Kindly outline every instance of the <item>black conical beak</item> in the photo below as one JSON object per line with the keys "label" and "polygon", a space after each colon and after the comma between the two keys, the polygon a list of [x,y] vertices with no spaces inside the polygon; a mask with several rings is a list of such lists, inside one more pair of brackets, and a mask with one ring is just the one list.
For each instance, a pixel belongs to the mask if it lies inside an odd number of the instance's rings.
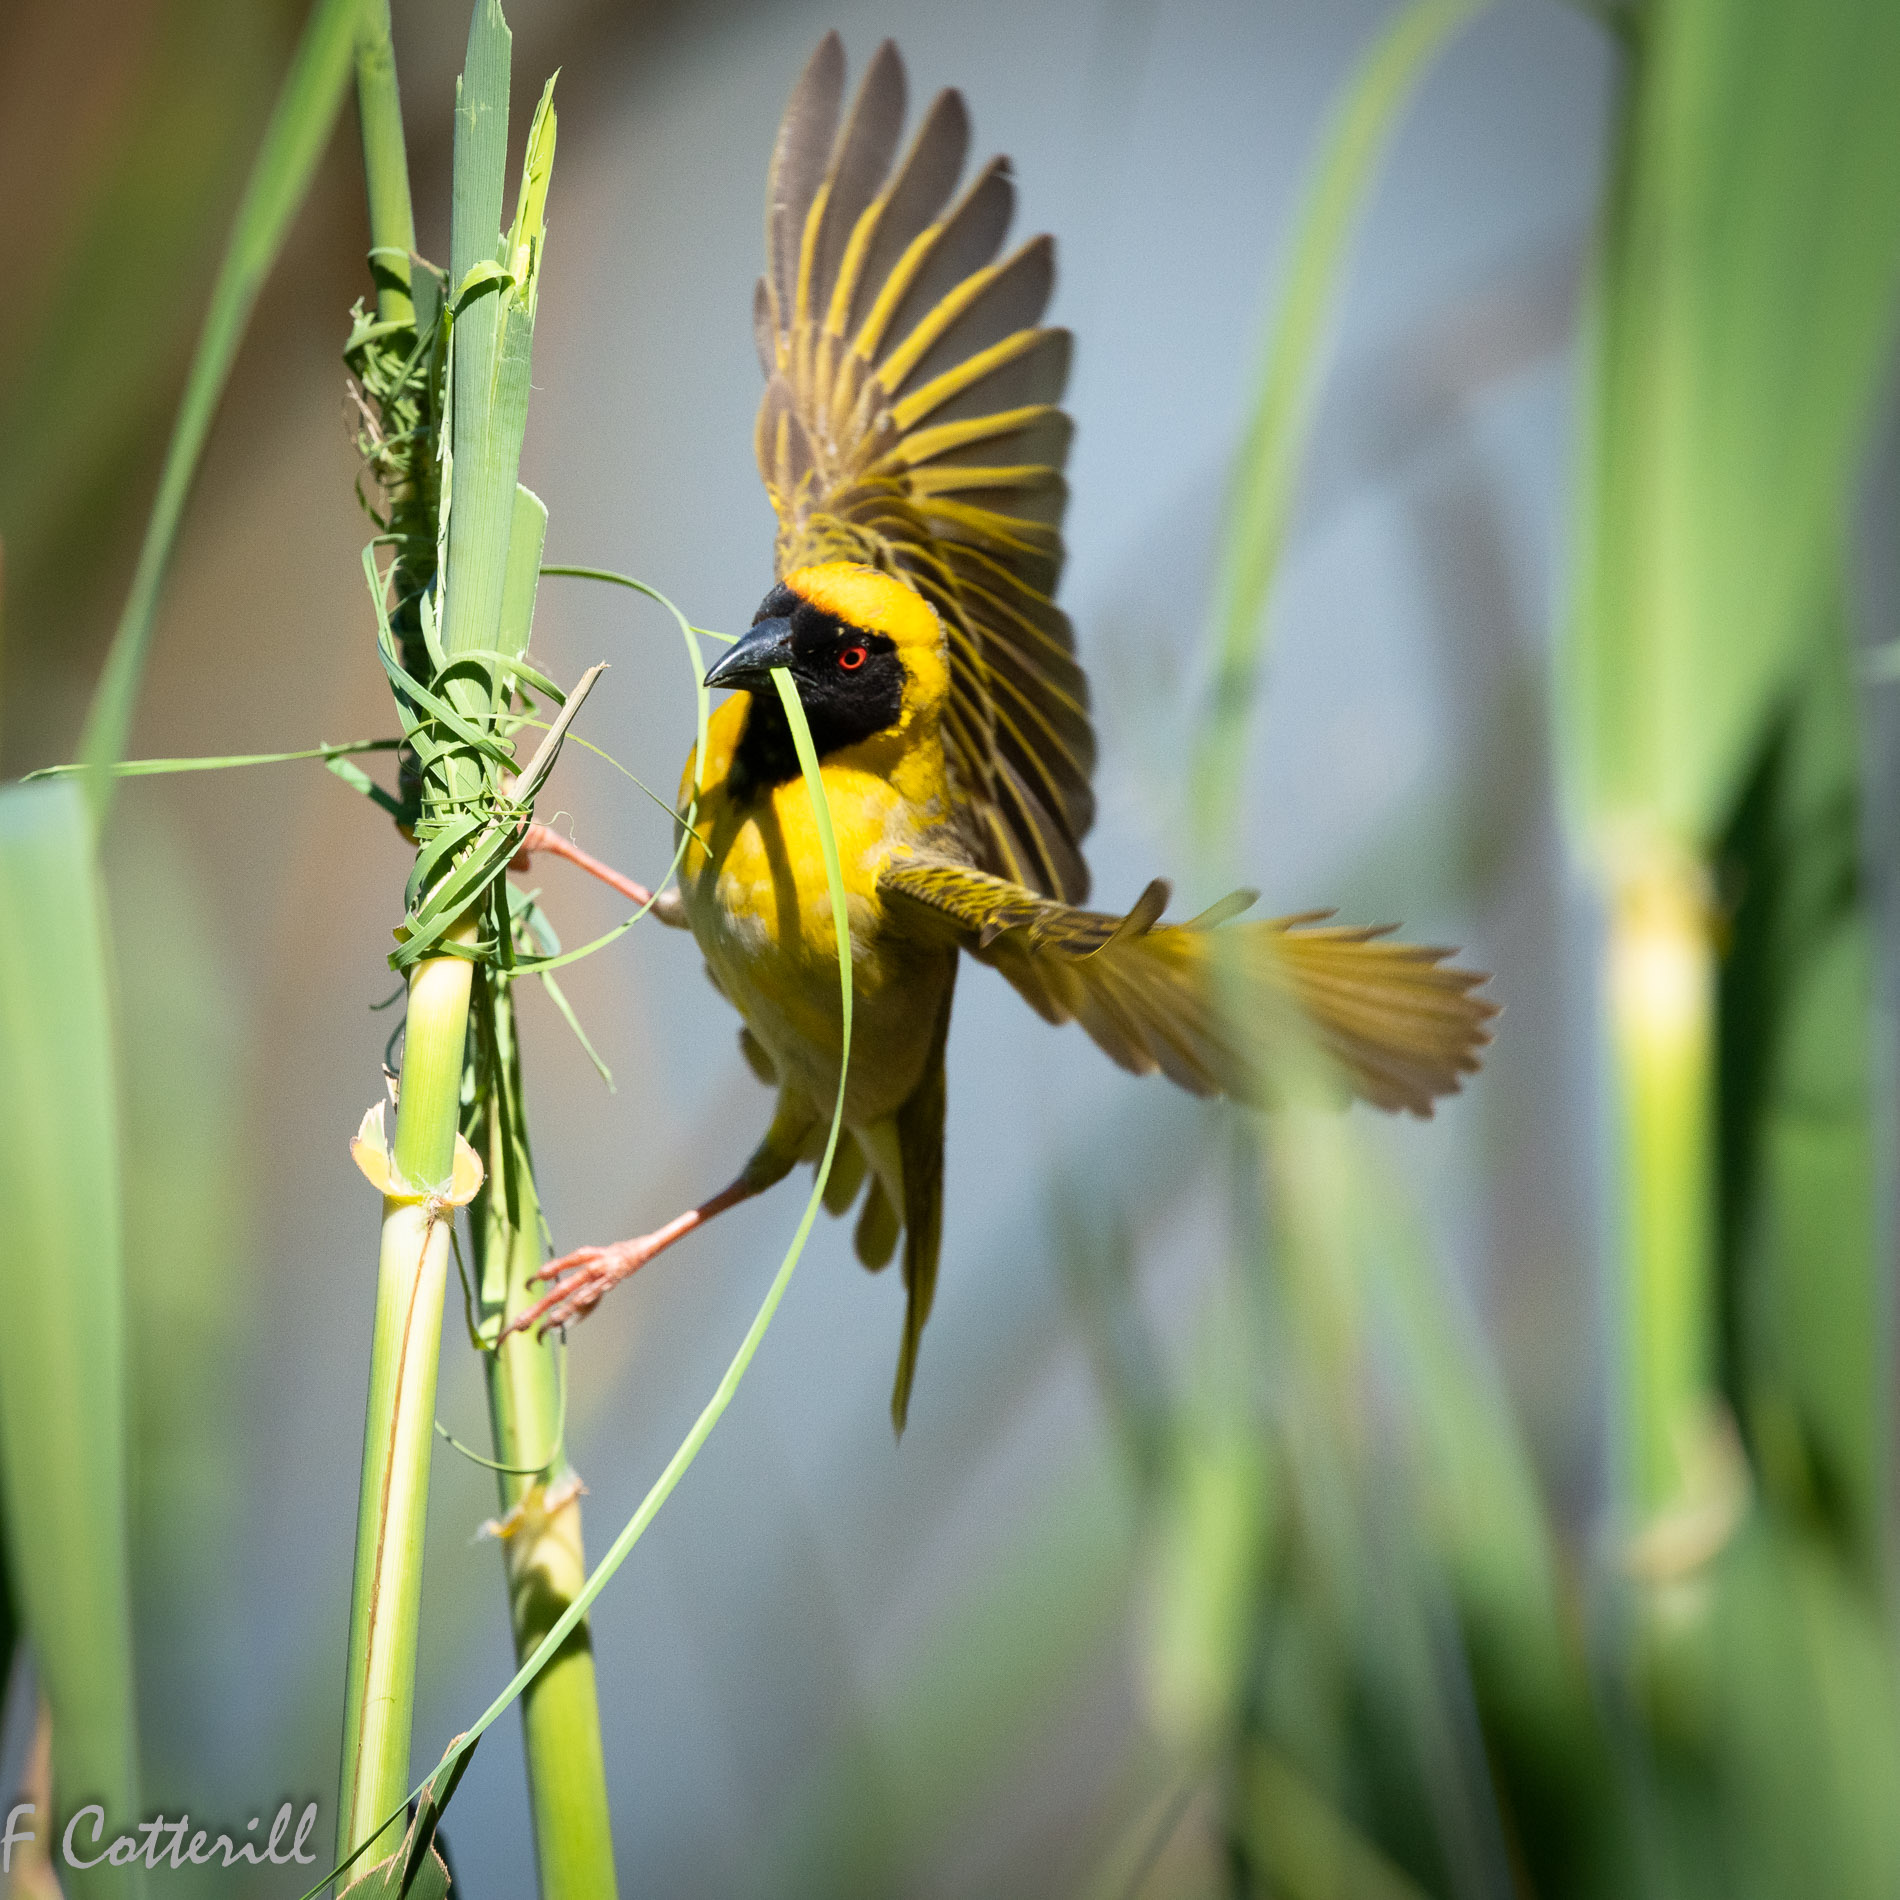
{"label": "black conical beak", "polygon": [[721,656],[704,677],[708,687],[756,690],[766,687],[773,668],[792,664],[791,623],[786,617],[770,617],[756,623],[734,646]]}

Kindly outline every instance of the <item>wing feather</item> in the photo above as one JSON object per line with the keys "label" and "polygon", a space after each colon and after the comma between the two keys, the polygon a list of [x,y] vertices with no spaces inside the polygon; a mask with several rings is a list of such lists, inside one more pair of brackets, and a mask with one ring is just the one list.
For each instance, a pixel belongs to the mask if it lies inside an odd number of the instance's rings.
{"label": "wing feather", "polygon": [[913,243],[936,223],[954,192],[967,158],[970,130],[967,109],[959,92],[945,91],[936,96],[896,178],[866,214],[853,238],[857,255],[855,272],[841,272],[839,301],[833,309],[830,327],[840,335],[853,335],[867,322],[872,305]]}
{"label": "wing feather", "polygon": [[1060,329],[1031,329],[1006,338],[912,392],[893,407],[893,421],[906,433],[927,417],[948,423],[1033,403],[1055,404],[1065,389],[1072,348],[1071,333]]}
{"label": "wing feather", "polygon": [[[1140,1074],[1158,1069],[1187,1090],[1259,1102],[1271,1095],[1250,1041],[1225,1008],[1212,934],[1253,898],[1242,892],[1183,924],[1163,923],[1168,887],[1155,881],[1125,916],[1080,910],[943,858],[895,860],[880,876],[880,888],[895,906],[911,905],[922,927],[948,930],[972,954],[998,968],[1046,1020],[1076,1020],[1115,1061]],[[1324,926],[1324,912],[1232,925],[1232,970],[1248,1017],[1292,998],[1351,1090],[1379,1107],[1430,1116],[1436,1096],[1456,1091],[1477,1066],[1497,1007],[1473,993],[1487,977],[1447,961],[1448,949],[1393,941],[1385,927]]]}
{"label": "wing feather", "polygon": [[809,279],[800,302],[800,316],[821,320],[832,310],[851,242],[885,182],[897,150],[906,110],[906,79],[902,62],[892,41],[882,42],[867,68],[813,211],[819,212],[812,235]]}
{"label": "wing feather", "polygon": [[[860,353],[883,370],[886,358],[944,301],[957,295],[969,279],[987,268],[1000,249],[1014,215],[1015,188],[1008,160],[1001,157],[991,159],[946,216],[920,233],[883,286],[855,343]],[[887,371],[882,377],[888,386],[896,379]]]}
{"label": "wing feather", "polygon": [[962,829],[980,866],[1052,896],[1079,902],[1088,886],[1079,846],[1094,816],[1088,683],[1075,659],[1072,629],[1053,598],[1062,567],[1069,421],[1059,408],[1071,354],[1069,333],[1040,324],[1055,282],[1052,243],[1040,236],[1002,256],[1016,201],[1008,161],[994,158],[957,194],[969,147],[968,111],[954,91],[937,96],[896,169],[907,92],[902,62],[889,42],[879,48],[845,114],[843,49],[834,34],[821,43],[795,89],[776,143],[768,188],[767,269],[755,303],[755,332],[767,382],[755,433],[760,468],[779,520],[777,572],[828,560],[859,560],[904,575],[935,608],[946,629],[952,679],[944,726],[950,780]]}
{"label": "wing feather", "polygon": [[[914,386],[926,387],[958,366],[1038,324],[1054,289],[1053,241],[1046,235],[1031,239],[1001,263],[987,264],[959,278],[951,289],[929,300],[924,314],[878,362],[879,379],[898,397]],[[911,297],[921,298],[923,285]]]}
{"label": "wing feather", "polygon": [[767,215],[767,249],[770,292],[776,325],[782,332],[791,321],[808,216],[827,167],[836,136],[844,86],[845,58],[841,38],[833,31],[819,43],[795,87],[780,126],[768,176]]}

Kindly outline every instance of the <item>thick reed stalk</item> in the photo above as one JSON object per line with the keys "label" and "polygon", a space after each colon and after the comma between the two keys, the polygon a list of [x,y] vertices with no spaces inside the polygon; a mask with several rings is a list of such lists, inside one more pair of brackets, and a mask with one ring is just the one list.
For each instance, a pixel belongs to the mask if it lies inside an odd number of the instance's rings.
{"label": "thick reed stalk", "polygon": [[[337,1837],[339,1856],[350,1852],[406,1798],[428,1465],[433,1443],[434,1399],[452,1217],[422,1202],[384,1200],[355,1560]],[[399,1174],[420,1185],[446,1182],[452,1172],[473,965],[463,958],[423,961],[411,974],[394,1155]],[[413,218],[387,0],[363,0],[354,48],[372,247],[378,253],[379,315],[388,322],[412,319],[407,256],[414,246]],[[370,1858],[393,1851],[401,1830],[390,1829]]]}
{"label": "thick reed stalk", "polygon": [[[338,1835],[340,1853],[350,1853],[393,1812],[399,1818],[371,1850],[371,1861],[393,1851],[401,1839],[400,1811],[406,1799],[429,1465],[434,1440],[435,1392],[453,1209],[391,1196],[384,1204],[352,1600]],[[419,1186],[448,1186],[453,1170],[473,964],[465,957],[447,956],[420,962],[411,976],[393,1160],[399,1176]],[[465,926],[455,937],[472,942],[474,930]]]}
{"label": "thick reed stalk", "polygon": [[1714,1238],[1715,945],[1706,876],[1690,856],[1655,851],[1637,857],[1614,879],[1608,969],[1608,998],[1619,1122],[1624,1320],[1628,1339],[1624,1414],[1626,1479],[1639,1525],[1687,1503],[1697,1484],[1710,1417],[1711,1268]]}
{"label": "thick reed stalk", "polygon": [[[489,1402],[500,1485],[504,1557],[517,1662],[530,1658],[587,1579],[578,1484],[565,1458],[561,1366],[556,1344],[516,1331],[487,1360]],[[523,1694],[523,1724],[541,1900],[610,1900],[617,1890],[590,1630],[582,1620]],[[487,1181],[473,1219],[485,1332],[533,1303],[529,1280],[542,1264],[539,1206],[525,1126],[511,991],[498,985],[486,1016],[493,1029],[491,1080],[485,1108]]]}
{"label": "thick reed stalk", "polygon": [[[386,0],[370,0],[355,45],[379,306],[378,323],[357,328],[351,348],[374,406],[368,434],[398,559],[375,584],[396,596],[383,644],[408,736],[400,803],[419,847],[397,965],[412,968],[399,1113],[391,1153],[362,1133],[357,1158],[386,1191],[358,1530],[339,1820],[342,1853],[375,1839],[374,1857],[394,1850],[397,1829],[382,1827],[406,1799],[423,1544],[440,1328],[454,1207],[474,1192],[481,1170],[457,1165],[474,962],[510,936],[507,907],[491,901],[514,834],[504,800],[531,802],[560,742],[561,721],[515,780],[496,714],[507,709],[510,686],[492,669],[499,649],[526,651],[546,511],[517,484],[547,186],[557,133],[549,83],[532,123],[513,227],[502,233],[511,39],[497,0],[476,0],[457,104],[450,277],[457,286],[501,256],[510,268],[497,290],[466,305],[451,334],[452,417],[439,411],[433,281],[409,271],[413,231]],[[412,319],[423,329],[417,355],[404,348]],[[447,542],[446,570],[436,573],[436,549]]]}

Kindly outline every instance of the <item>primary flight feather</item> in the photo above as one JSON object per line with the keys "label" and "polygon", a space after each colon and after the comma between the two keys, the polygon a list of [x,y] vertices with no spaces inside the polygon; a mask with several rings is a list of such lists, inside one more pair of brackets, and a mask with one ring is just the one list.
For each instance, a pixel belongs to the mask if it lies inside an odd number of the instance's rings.
{"label": "primary flight feather", "polygon": [[701,786],[674,919],[691,927],[715,984],[742,1016],[746,1058],[779,1092],[768,1133],[731,1186],[652,1234],[549,1263],[549,1292],[514,1325],[559,1325],[587,1313],[609,1287],[714,1214],[771,1185],[822,1148],[844,1059],[837,954],[819,832],[771,671],[790,670],[818,751],[847,890],[855,1016],[840,1146],[825,1198],[834,1214],[862,1199],[855,1244],[865,1265],[881,1269],[901,1245],[907,1309],[891,1410],[901,1432],[937,1273],[942,1208],[946,1033],[960,956],[991,964],[1050,1022],[1076,1021],[1123,1067],[1257,1103],[1268,1094],[1244,1021],[1296,1001],[1346,1085],[1376,1106],[1423,1115],[1477,1066],[1494,1008],[1473,993],[1486,978],[1377,929],[1326,925],[1326,913],[1234,924],[1244,893],[1183,924],[1162,922],[1169,888],[1156,880],[1124,915],[1084,910],[1095,740],[1070,623],[1054,601],[1063,555],[1069,333],[1040,323],[1053,285],[1053,244],[1045,235],[1005,252],[1014,194],[1007,160],[992,159],[962,191],[970,124],[959,93],[939,93],[900,158],[906,76],[893,44],[878,48],[846,113],[844,53],[835,33],[823,40],[793,91],[772,156],[754,332],[767,383],[755,430],[758,461],[778,519],[774,582],[749,631],[706,676],[734,693],[711,718],[704,761],[688,757],[680,801]]}

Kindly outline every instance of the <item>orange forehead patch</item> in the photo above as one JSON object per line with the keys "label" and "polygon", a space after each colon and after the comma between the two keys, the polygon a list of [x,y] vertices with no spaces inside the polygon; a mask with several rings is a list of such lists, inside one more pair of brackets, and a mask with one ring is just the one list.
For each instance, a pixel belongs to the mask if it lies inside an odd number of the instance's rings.
{"label": "orange forehead patch", "polygon": [[785,584],[815,606],[854,627],[886,635],[898,646],[936,648],[941,638],[940,624],[934,610],[915,589],[888,573],[857,563],[829,562],[796,569],[784,577]]}

